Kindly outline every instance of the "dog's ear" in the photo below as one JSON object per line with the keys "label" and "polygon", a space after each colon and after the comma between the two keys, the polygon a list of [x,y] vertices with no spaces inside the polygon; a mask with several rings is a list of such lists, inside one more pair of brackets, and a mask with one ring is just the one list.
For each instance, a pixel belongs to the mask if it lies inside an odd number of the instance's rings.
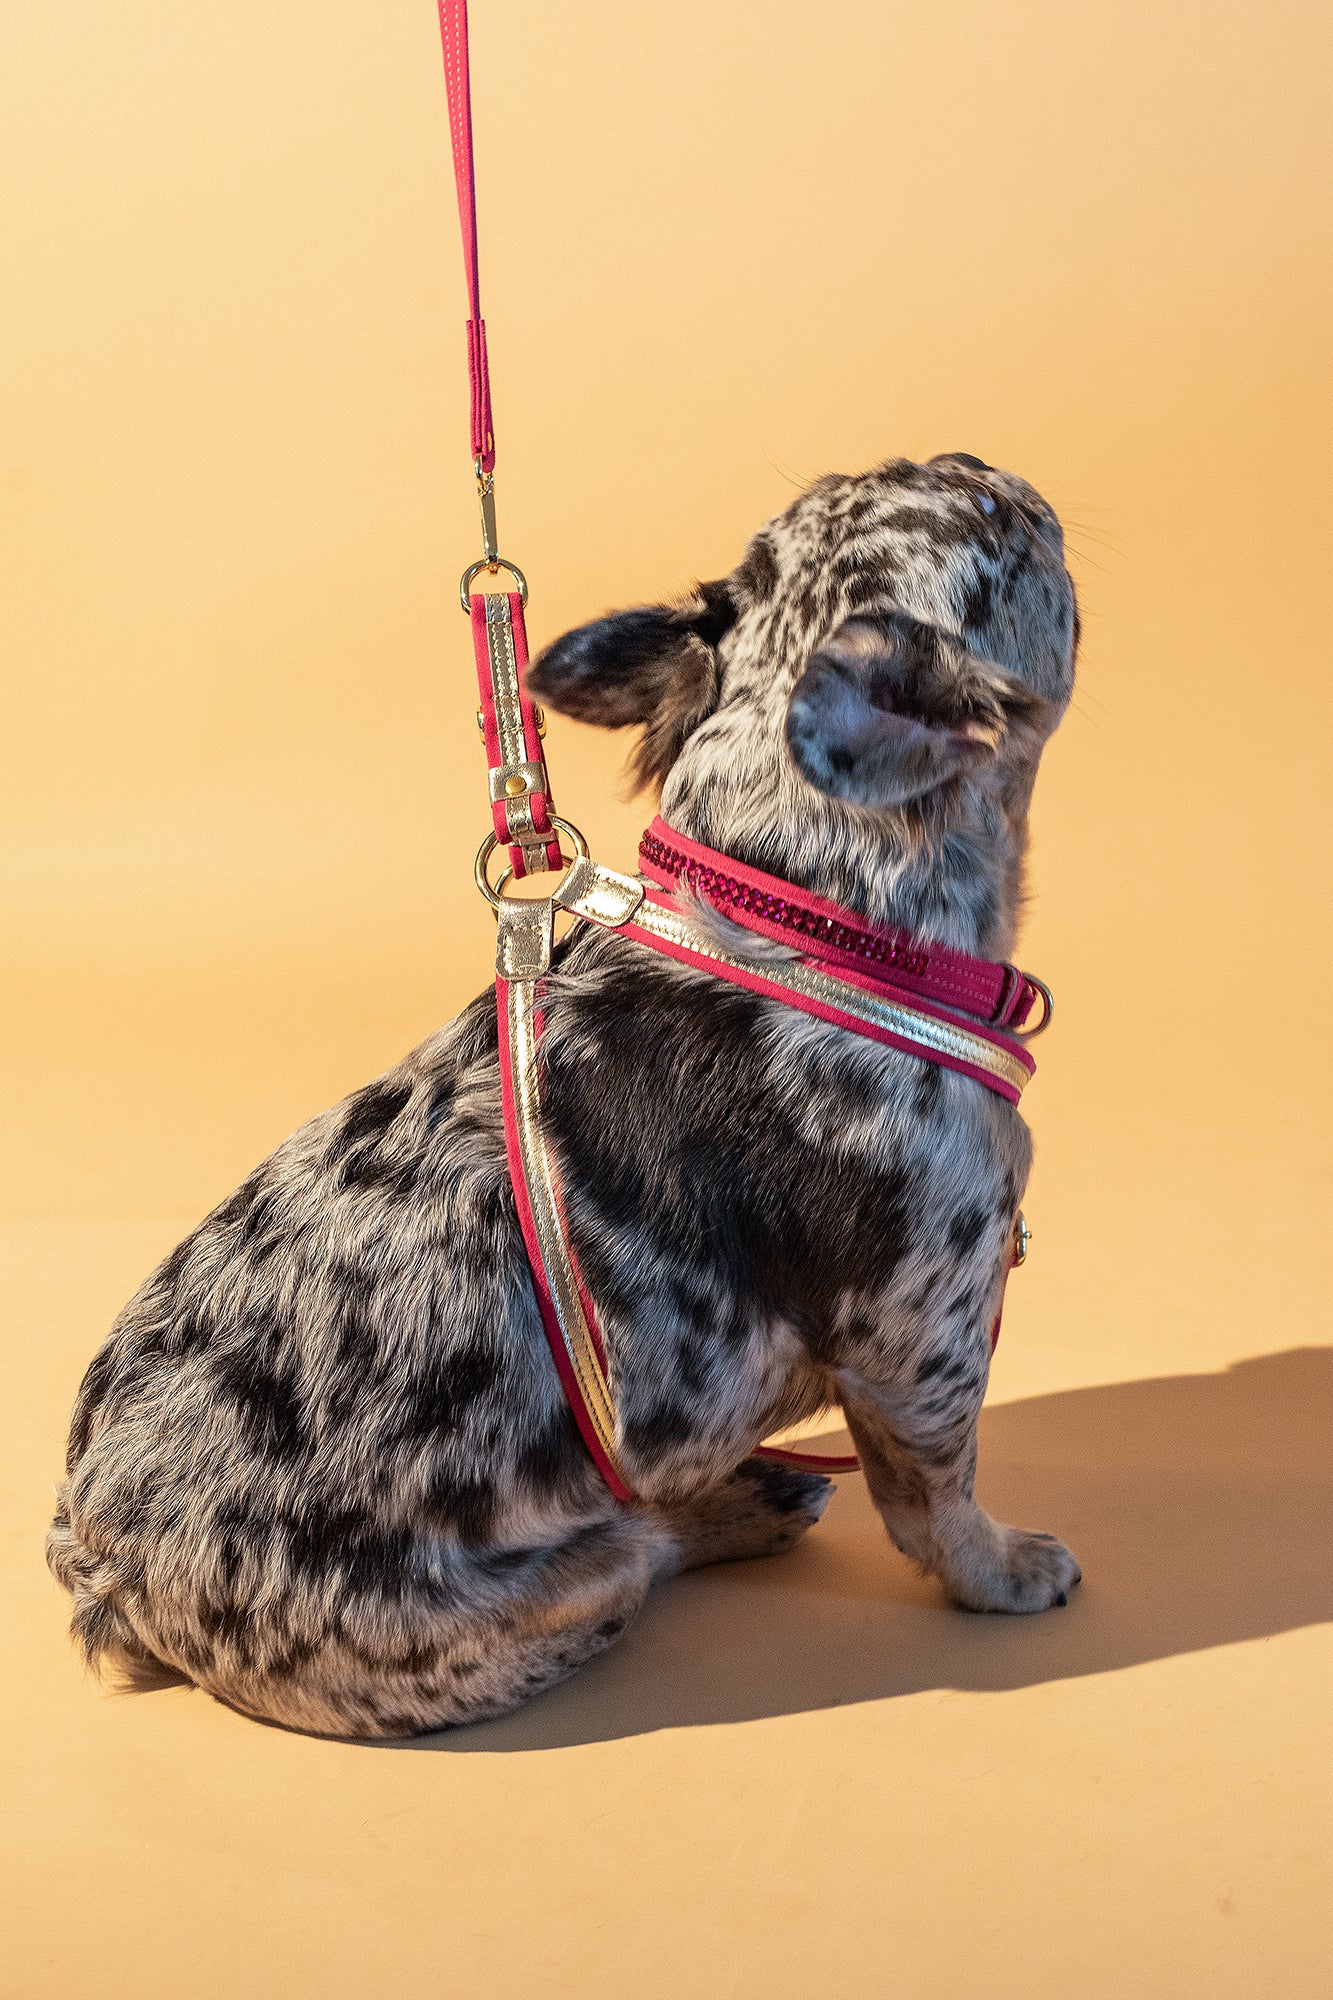
{"label": "dog's ear", "polygon": [[971,652],[960,638],[902,612],[852,617],[839,626],[814,655],[790,696],[786,725],[787,743],[798,770],[823,793],[870,808],[898,805],[933,790],[960,773],[980,767],[995,756],[1010,729],[1042,706],[1040,699],[998,665]]}
{"label": "dog's ear", "polygon": [[701,584],[681,603],[636,609],[613,614],[572,631],[545,648],[528,669],[527,686],[534,698],[572,717],[610,728],[641,724],[645,730],[629,766],[638,786],[662,783],[689,735],[716,706],[720,678],[717,647],[737,615],[726,581]]}

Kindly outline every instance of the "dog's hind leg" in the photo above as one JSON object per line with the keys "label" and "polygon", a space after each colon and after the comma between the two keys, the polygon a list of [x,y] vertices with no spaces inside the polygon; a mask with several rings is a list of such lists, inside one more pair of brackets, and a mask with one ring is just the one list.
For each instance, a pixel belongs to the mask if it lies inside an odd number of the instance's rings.
{"label": "dog's hind leg", "polygon": [[927,1572],[937,1576],[955,1603],[979,1611],[1032,1612],[1063,1604],[1082,1574],[1074,1555],[1052,1535],[1012,1528],[990,1519],[973,1497],[978,1415],[986,1381],[985,1346],[980,1346],[974,1368],[965,1357],[927,1353],[915,1363],[911,1383],[876,1384],[849,1372],[840,1379],[843,1405],[871,1492],[894,1544]]}
{"label": "dog's hind leg", "polygon": [[293,1728],[352,1738],[401,1738],[502,1715],[564,1679],[613,1643],[641,1609],[655,1576],[666,1573],[658,1558],[667,1537],[646,1510],[623,1509],[551,1546],[503,1551],[457,1551],[440,1577],[385,1577],[383,1593],[368,1589],[334,1603],[325,1629],[268,1666],[249,1671],[200,1672],[199,1684],[244,1713]]}
{"label": "dog's hind leg", "polygon": [[724,1482],[674,1506],[654,1509],[671,1541],[658,1552],[656,1575],[722,1562],[778,1554],[794,1546],[823,1513],[833,1491],[833,1482],[819,1474],[792,1469],[775,1461],[752,1458],[743,1462]]}

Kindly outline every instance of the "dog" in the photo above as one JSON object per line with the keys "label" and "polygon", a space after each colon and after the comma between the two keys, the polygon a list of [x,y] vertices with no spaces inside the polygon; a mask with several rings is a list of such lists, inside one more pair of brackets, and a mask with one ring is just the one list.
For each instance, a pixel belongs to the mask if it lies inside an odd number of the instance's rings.
{"label": "dog", "polygon": [[[381,1077],[301,1128],[169,1255],[123,1311],[82,1382],[47,1557],[73,1598],[73,1632],[87,1655],[140,1687],[185,1679],[254,1718],[342,1738],[395,1738],[501,1714],[610,1646],[658,1580],[693,1566],[789,1549],[824,1511],[830,1481],[752,1455],[764,1435],[840,1404],[891,1540],[962,1607],[1026,1613],[1065,1603],[1081,1572],[1062,1542],[993,1522],[973,1498],[976,1431],[1011,1229],[1030,1166],[1030,1137],[1015,1107],[977,1083],[584,924],[559,946],[546,996],[542,1119],[561,1169],[568,1230],[601,1322],[634,1504],[614,1500],[580,1439],[543,1333],[507,1173],[493,996],[488,992]],[[957,453],[819,480],[755,535],[737,569],[675,603],[603,617],[548,646],[528,674],[534,698],[583,721],[641,730],[633,767],[675,829],[732,857],[935,942],[998,960],[1012,956],[1034,773],[1071,694],[1080,625],[1057,516],[1026,481]],[[784,955],[700,902],[696,910],[732,946]]]}

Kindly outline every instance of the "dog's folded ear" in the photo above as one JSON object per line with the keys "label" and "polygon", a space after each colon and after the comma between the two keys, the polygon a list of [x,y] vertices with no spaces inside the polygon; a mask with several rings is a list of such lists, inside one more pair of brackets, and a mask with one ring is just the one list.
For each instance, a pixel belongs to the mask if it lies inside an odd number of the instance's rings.
{"label": "dog's folded ear", "polygon": [[527,686],[534,698],[574,718],[611,728],[643,724],[644,733],[629,767],[638,785],[661,784],[688,736],[717,705],[720,678],[717,647],[736,616],[726,582],[703,583],[682,602],[615,613],[574,630],[545,648],[528,669]]}
{"label": "dog's folded ear", "polygon": [[884,614],[853,616],[838,627],[813,656],[790,696],[786,725],[787,744],[799,772],[821,792],[869,808],[901,805],[994,758],[1010,729],[1042,706],[1039,698],[997,664],[971,652],[961,638],[899,611]]}

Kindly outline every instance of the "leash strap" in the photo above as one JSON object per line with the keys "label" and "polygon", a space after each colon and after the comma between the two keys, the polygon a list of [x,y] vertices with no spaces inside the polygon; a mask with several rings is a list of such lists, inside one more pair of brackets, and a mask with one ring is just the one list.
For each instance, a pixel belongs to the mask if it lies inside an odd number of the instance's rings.
{"label": "leash strap", "polygon": [[480,474],[492,474],[496,458],[485,327],[480,305],[466,0],[437,0],[446,83],[454,169],[468,294],[467,350],[471,403],[471,451]]}
{"label": "leash strap", "polygon": [[475,594],[468,599],[480,700],[478,715],[487,757],[489,794],[496,840],[509,845],[510,866],[515,877],[562,867],[559,841],[551,820],[550,788],[541,736],[543,718],[524,690],[522,677],[528,658],[521,592]]}
{"label": "leash strap", "polygon": [[[469,311],[467,330],[471,448],[481,507],[484,556],[464,573],[459,596],[471,622],[480,699],[478,718],[487,754],[489,793],[496,839],[509,845],[511,874],[516,877],[561,867],[560,847],[551,819],[550,789],[541,738],[544,722],[521,684],[528,656],[523,610],[527,595],[526,579],[498,551],[494,488],[495,444],[485,327],[480,305],[466,0],[437,0]],[[494,577],[502,567],[512,571],[518,590],[472,593],[472,584],[484,570]]]}

